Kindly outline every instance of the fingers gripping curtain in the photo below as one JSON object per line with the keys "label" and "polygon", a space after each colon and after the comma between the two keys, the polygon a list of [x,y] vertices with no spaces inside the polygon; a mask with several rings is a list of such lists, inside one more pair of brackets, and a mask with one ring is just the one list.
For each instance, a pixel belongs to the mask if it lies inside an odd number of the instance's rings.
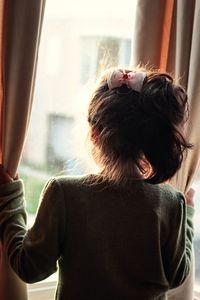
{"label": "fingers gripping curtain", "polygon": [[[183,164],[181,169],[172,180],[172,184],[185,193],[191,184],[198,169],[200,160],[200,87],[199,83],[200,77],[200,36],[199,32],[200,24],[200,1],[194,0],[189,1],[185,0],[138,0],[136,12],[136,19],[134,36],[133,41],[133,50],[132,63],[134,66],[141,63],[149,65],[174,74],[186,88],[188,93],[190,104],[190,119],[186,130],[191,142],[195,145],[194,150],[189,152],[187,157]],[[193,272],[190,273],[183,285],[176,289],[169,292],[168,299],[173,300],[193,300]]]}
{"label": "fingers gripping curtain", "polygon": [[[1,84],[0,91],[0,159],[2,163],[12,176],[15,176],[20,159],[30,117],[32,102],[39,42],[45,3],[45,0],[0,0],[1,42],[0,49],[0,64],[1,68],[0,79]],[[16,276],[9,266],[3,246],[0,242],[0,299],[9,300],[22,300],[27,299],[27,294],[25,286],[21,280]]]}

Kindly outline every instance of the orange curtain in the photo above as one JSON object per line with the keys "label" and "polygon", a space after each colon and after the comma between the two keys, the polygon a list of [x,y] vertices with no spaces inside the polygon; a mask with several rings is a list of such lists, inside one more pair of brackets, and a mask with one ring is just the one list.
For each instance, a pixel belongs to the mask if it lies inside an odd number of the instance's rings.
{"label": "orange curtain", "polygon": [[1,69],[0,76],[0,162],[2,162],[2,128],[1,123],[2,125],[3,109],[3,105],[2,107],[3,101],[3,75],[2,70],[3,58],[2,60],[3,54],[3,46],[2,48],[3,40],[3,32],[4,8],[4,0],[0,0],[0,71]]}
{"label": "orange curtain", "polygon": [[[196,0],[138,0],[137,4],[135,30],[133,40],[133,44],[132,63],[134,66],[142,63],[174,74],[185,87],[188,93],[190,105],[190,119],[186,130],[191,142],[195,145],[194,150],[189,152],[186,159],[183,164],[181,169],[172,180],[172,184],[182,192],[186,192],[192,183],[198,170],[200,161],[200,87],[199,83],[200,77],[200,36],[199,32],[200,24],[200,1]],[[168,299],[173,300],[193,300],[193,272],[191,272],[184,284],[180,287],[169,292]]]}
{"label": "orange curtain", "polygon": [[[2,163],[12,176],[15,176],[20,159],[29,122],[32,104],[38,53],[39,42],[44,11],[45,4],[45,0],[0,0],[0,35],[1,39],[0,52],[0,66],[1,70],[0,75],[0,163]],[[0,299],[5,300],[23,300],[27,299],[27,293],[25,285],[10,268],[2,243],[0,243]]]}

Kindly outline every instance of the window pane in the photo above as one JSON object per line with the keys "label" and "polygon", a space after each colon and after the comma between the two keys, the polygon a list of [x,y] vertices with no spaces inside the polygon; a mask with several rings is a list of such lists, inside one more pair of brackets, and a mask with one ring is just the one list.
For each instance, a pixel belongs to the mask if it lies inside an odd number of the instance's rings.
{"label": "window pane", "polygon": [[34,101],[29,132],[23,155],[20,172],[25,181],[28,213],[34,214],[37,207],[40,192],[45,182],[51,175],[66,174],[81,174],[94,167],[89,157],[86,145],[86,134],[82,135],[82,129],[86,128],[87,123],[86,110],[88,99],[88,93],[91,89],[90,87],[102,70],[109,67],[129,64],[131,55],[131,42],[135,13],[135,6],[137,1],[127,0],[125,6],[115,1],[76,0],[72,1],[62,0],[57,1],[49,0],[46,3],[46,8],[42,35],[40,49]]}
{"label": "window pane", "polygon": [[[87,154],[86,136],[81,133],[86,127],[86,109],[90,87],[101,71],[105,68],[120,65],[129,65],[131,56],[131,41],[134,25],[136,0],[128,0],[124,3],[113,0],[72,0],[47,0],[39,57],[38,69],[36,81],[35,96],[28,138],[26,143],[20,168],[20,173],[25,182],[27,206],[30,224],[33,221],[42,188],[50,176],[62,174],[81,174],[95,167]],[[194,245],[197,258],[200,254],[200,223],[200,206],[196,200],[195,233],[195,240]],[[196,258],[196,277],[200,286],[200,260]],[[196,198],[200,199],[200,189],[196,194]]]}

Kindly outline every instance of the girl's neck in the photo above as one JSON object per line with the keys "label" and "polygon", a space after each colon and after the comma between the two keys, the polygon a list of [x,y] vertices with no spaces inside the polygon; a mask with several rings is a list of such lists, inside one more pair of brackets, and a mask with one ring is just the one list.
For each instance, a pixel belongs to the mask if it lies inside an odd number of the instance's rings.
{"label": "girl's neck", "polygon": [[143,175],[140,171],[136,164],[135,164],[132,162],[125,162],[127,163],[116,164],[118,163],[111,165],[113,166],[104,167],[102,171],[99,173],[105,178],[103,179],[107,179],[110,181],[115,183],[119,183],[124,184],[131,181],[141,180],[145,179]]}

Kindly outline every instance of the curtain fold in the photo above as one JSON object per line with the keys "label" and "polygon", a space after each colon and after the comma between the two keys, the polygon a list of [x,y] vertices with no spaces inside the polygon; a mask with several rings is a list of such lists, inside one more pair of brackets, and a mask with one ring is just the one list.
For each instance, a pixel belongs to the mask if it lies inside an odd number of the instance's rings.
{"label": "curtain fold", "polygon": [[[200,0],[190,0],[188,4],[187,0],[138,0],[136,12],[136,16],[135,29],[133,39],[132,65],[145,64],[155,67],[163,71],[169,72],[175,75],[187,90],[190,104],[190,117],[186,130],[191,142],[195,145],[193,150],[189,152],[180,170],[173,179],[171,183],[177,188],[185,193],[191,185],[199,167],[200,161],[200,88],[199,82],[200,78],[200,36],[199,32],[200,24]],[[193,300],[193,280],[194,272],[191,270],[190,274],[182,286],[169,292],[168,299],[173,300]]]}
{"label": "curtain fold", "polygon": [[[12,176],[15,176],[20,159],[26,135],[29,122],[33,98],[33,94],[36,70],[39,44],[45,4],[45,0],[0,0],[0,6],[1,12],[0,16],[1,26],[1,64],[0,62],[1,70],[0,111],[1,115],[0,124],[0,158],[2,163]],[[0,299],[9,300],[23,300],[27,299],[27,293],[25,285],[10,268],[4,251],[2,243],[0,245]]]}
{"label": "curtain fold", "polygon": [[2,133],[3,129],[1,125],[2,124],[3,110],[2,104],[3,102],[3,75],[2,70],[3,58],[2,60],[3,52],[3,46],[2,48],[3,40],[3,33],[4,9],[4,4],[5,0],[0,0],[0,162],[2,162]]}

